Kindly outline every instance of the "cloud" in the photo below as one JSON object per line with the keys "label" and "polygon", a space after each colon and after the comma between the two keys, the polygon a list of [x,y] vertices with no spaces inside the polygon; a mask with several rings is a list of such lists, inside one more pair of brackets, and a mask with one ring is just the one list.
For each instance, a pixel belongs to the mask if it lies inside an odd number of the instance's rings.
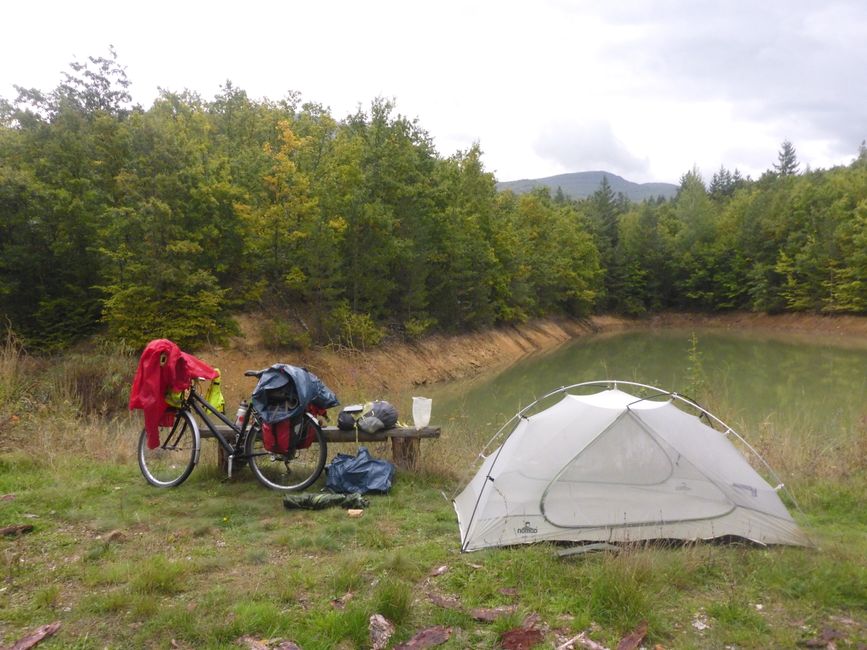
{"label": "cloud", "polygon": [[[736,120],[762,122],[779,140],[790,138],[794,143],[816,141],[832,155],[840,156],[855,151],[867,132],[867,38],[867,4],[850,0],[815,3],[804,0],[770,0],[760,3],[736,1],[722,3],[701,1],[685,3],[667,1],[654,5],[654,12],[624,10],[623,3],[610,3],[618,9],[605,14],[611,28],[627,28],[632,36],[626,55],[634,61],[636,77],[652,80],[652,91],[685,101],[724,101],[730,103]],[[608,48],[606,55],[618,60],[624,56],[624,47]]]}
{"label": "cloud", "polygon": [[627,176],[645,175],[649,168],[649,161],[634,155],[615,134],[610,123],[604,120],[592,119],[579,122],[552,122],[547,124],[534,142],[534,149],[536,154],[559,165],[566,172],[590,170],[602,170]]}
{"label": "cloud", "polygon": [[[304,99],[328,105],[339,120],[377,96],[396,98],[399,112],[418,119],[446,156],[479,140],[488,166],[504,179],[531,178],[600,167],[628,175],[631,180],[675,180],[696,163],[703,171],[737,167],[757,177],[774,162],[781,141],[792,140],[803,163],[816,168],[851,162],[867,132],[867,3],[863,0],[616,0],[496,0],[422,2],[329,0],[312,3],[270,3],[248,0],[242,13],[226,0],[214,0],[205,13],[192,4],[153,0],[149,12],[128,11],[104,0],[7,4],[6,23],[22,26],[0,38],[0,59],[16,62],[0,68],[0,97],[15,97],[12,84],[51,90],[69,61],[103,53],[113,42],[132,83],[133,98],[148,107],[159,87],[181,91],[185,86],[210,98],[228,78],[254,98],[278,99],[295,89]],[[262,17],[289,30],[290,39],[262,38]]]}

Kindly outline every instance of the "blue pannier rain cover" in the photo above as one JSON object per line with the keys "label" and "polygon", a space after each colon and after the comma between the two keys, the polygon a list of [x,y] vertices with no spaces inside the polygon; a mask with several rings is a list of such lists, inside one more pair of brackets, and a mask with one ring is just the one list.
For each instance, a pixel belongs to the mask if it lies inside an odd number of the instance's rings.
{"label": "blue pannier rain cover", "polygon": [[355,493],[364,494],[370,492],[386,493],[391,488],[395,471],[394,465],[386,460],[373,458],[366,447],[359,447],[357,455],[337,454],[327,469],[327,475],[326,488],[336,493]]}
{"label": "blue pannier rain cover", "polygon": [[[310,403],[322,408],[331,408],[339,404],[337,397],[316,375],[306,369],[286,364],[274,364],[259,376],[259,380],[252,394],[252,404],[263,420],[271,425],[300,415],[306,411]],[[276,402],[271,398],[275,394],[281,394],[280,402]]]}

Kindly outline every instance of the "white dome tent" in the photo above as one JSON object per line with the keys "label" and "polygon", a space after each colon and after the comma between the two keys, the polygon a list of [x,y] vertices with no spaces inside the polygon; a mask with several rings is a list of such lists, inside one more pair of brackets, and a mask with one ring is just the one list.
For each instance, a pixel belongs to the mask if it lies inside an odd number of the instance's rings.
{"label": "white dome tent", "polygon": [[[515,426],[502,444],[485,457],[479,471],[453,502],[459,521],[462,551],[543,541],[592,542],[630,542],[654,539],[694,540],[733,536],[764,544],[810,545],[776,493],[783,485],[756,451],[729,427],[695,403],[679,395],[635,382],[595,381],[562,388],[534,402],[511,419],[489,443],[489,449],[512,422]],[[774,488],[760,476],[729,438],[734,436],[762,463],[778,486]],[[536,414],[525,415],[559,393],[563,399]],[[621,385],[652,393],[646,397],[637,397],[621,390]],[[584,395],[574,392],[598,387],[600,392]]]}

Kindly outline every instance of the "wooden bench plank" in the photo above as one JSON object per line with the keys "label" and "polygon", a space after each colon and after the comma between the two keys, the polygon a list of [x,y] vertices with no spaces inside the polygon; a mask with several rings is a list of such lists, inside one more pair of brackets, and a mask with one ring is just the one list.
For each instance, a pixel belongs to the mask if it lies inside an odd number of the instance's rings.
{"label": "wooden bench plank", "polygon": [[342,430],[336,427],[329,426],[322,429],[328,442],[353,442],[357,441],[362,442],[382,441],[391,438],[405,438],[409,439],[432,438],[440,437],[440,428],[436,427],[415,428],[411,427],[397,427],[381,430],[371,434],[359,430],[357,439],[355,430]]}
{"label": "wooden bench plank", "polygon": [[[342,430],[334,426],[322,427],[326,442],[336,443],[373,442],[385,441],[390,439],[392,444],[392,455],[395,465],[404,469],[416,469],[420,455],[420,439],[425,438],[440,438],[441,431],[439,427],[426,427],[422,428],[408,427],[397,427],[386,429],[373,433],[367,433],[362,431]],[[217,431],[230,441],[234,440],[234,431],[229,427],[221,424],[216,426]],[[214,434],[205,426],[200,426],[200,431],[202,438],[212,438]],[[221,446],[219,455],[221,467],[225,465],[224,453]]]}

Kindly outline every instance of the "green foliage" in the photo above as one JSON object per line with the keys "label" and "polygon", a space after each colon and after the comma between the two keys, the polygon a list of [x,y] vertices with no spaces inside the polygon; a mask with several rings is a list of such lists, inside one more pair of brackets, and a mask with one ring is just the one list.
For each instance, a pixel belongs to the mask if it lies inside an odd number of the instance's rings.
{"label": "green foliage", "polygon": [[522,195],[512,207],[510,218],[517,241],[517,248],[512,252],[518,273],[512,280],[519,308],[525,313],[532,315],[563,313],[579,316],[587,314],[593,307],[600,283],[601,269],[597,249],[591,237],[584,227],[580,216],[572,206],[555,204],[546,190],[538,190],[533,193]]}
{"label": "green foliage", "polygon": [[60,596],[60,588],[57,584],[52,584],[38,590],[34,596],[33,602],[35,607],[39,609],[54,609],[58,604]]}
{"label": "green foliage", "polygon": [[384,330],[377,326],[369,314],[359,313],[352,311],[347,302],[342,302],[331,312],[328,327],[331,337],[332,345],[343,347],[353,350],[357,349],[361,350],[378,345],[382,340],[385,334]]}
{"label": "green foliage", "polygon": [[264,346],[272,350],[302,351],[309,349],[313,343],[309,332],[293,326],[284,319],[265,319],[260,326],[260,333]]}
{"label": "green foliage", "polygon": [[593,619],[616,629],[625,631],[633,628],[642,620],[647,618],[652,596],[650,581],[650,567],[641,556],[636,555],[629,557],[608,559],[600,564],[594,573],[590,587],[589,609]]}
{"label": "green foliage", "polygon": [[688,362],[686,390],[690,399],[704,401],[708,390],[708,382],[706,373],[697,335],[693,332],[690,338],[690,347],[688,355]]}
{"label": "green foliage", "polygon": [[12,409],[20,401],[28,398],[29,389],[32,385],[34,378],[29,375],[28,360],[23,345],[11,329],[7,329],[4,342],[0,351],[0,405],[3,405],[0,414],[4,419],[9,415],[5,410]]}
{"label": "green foliage", "polygon": [[378,584],[374,598],[374,610],[392,622],[399,625],[406,621],[411,613],[413,600],[413,592],[412,585],[401,580],[390,578],[385,578]]}
{"label": "green foliage", "polygon": [[61,398],[74,405],[77,412],[84,416],[113,416],[128,411],[128,394],[131,378],[134,374],[137,361],[133,348],[108,344],[83,352],[67,354],[40,373],[38,380],[50,400]]}
{"label": "green foliage", "polygon": [[417,340],[421,338],[430,331],[432,327],[436,324],[436,320],[432,318],[412,318],[404,322],[404,328],[406,336],[411,340]]}
{"label": "green foliage", "polygon": [[57,350],[99,331],[137,346],[154,337],[169,337],[188,347],[231,333],[231,313],[239,308],[301,309],[308,319],[310,340],[276,328],[269,336],[275,345],[292,347],[334,341],[342,345],[373,345],[388,329],[415,338],[433,330],[464,331],[559,313],[581,316],[605,309],[638,316],[663,309],[867,313],[867,168],[863,148],[850,166],[801,174],[793,144],[784,142],[773,170],[756,182],[721,167],[706,188],[696,169],[684,175],[676,198],[632,204],[606,178],[590,197],[577,201],[541,188],[519,196],[497,190],[496,177],[485,169],[480,144],[442,158],[419,123],[398,113],[393,102],[379,98],[340,121],[325,108],[290,95],[282,101],[254,100],[228,82],[210,102],[192,93],[163,93],[149,108],[131,107],[126,72],[112,49],[108,55],[73,63],[54,91],[20,88],[14,101],[0,99],[0,308],[22,340],[32,349]]}
{"label": "green foliage", "polygon": [[153,338],[169,338],[183,347],[193,347],[205,340],[218,341],[234,331],[231,322],[227,320],[223,308],[225,290],[217,289],[213,280],[205,272],[196,277],[190,277],[190,286],[179,286],[172,290],[160,291],[156,288],[146,286],[108,287],[112,295],[105,302],[105,319],[108,324],[109,335],[135,348],[140,348]]}
{"label": "green foliage", "polygon": [[177,593],[183,589],[185,576],[190,566],[182,562],[170,560],[161,555],[156,555],[147,562],[137,566],[130,582],[130,590],[134,593],[156,595]]}

